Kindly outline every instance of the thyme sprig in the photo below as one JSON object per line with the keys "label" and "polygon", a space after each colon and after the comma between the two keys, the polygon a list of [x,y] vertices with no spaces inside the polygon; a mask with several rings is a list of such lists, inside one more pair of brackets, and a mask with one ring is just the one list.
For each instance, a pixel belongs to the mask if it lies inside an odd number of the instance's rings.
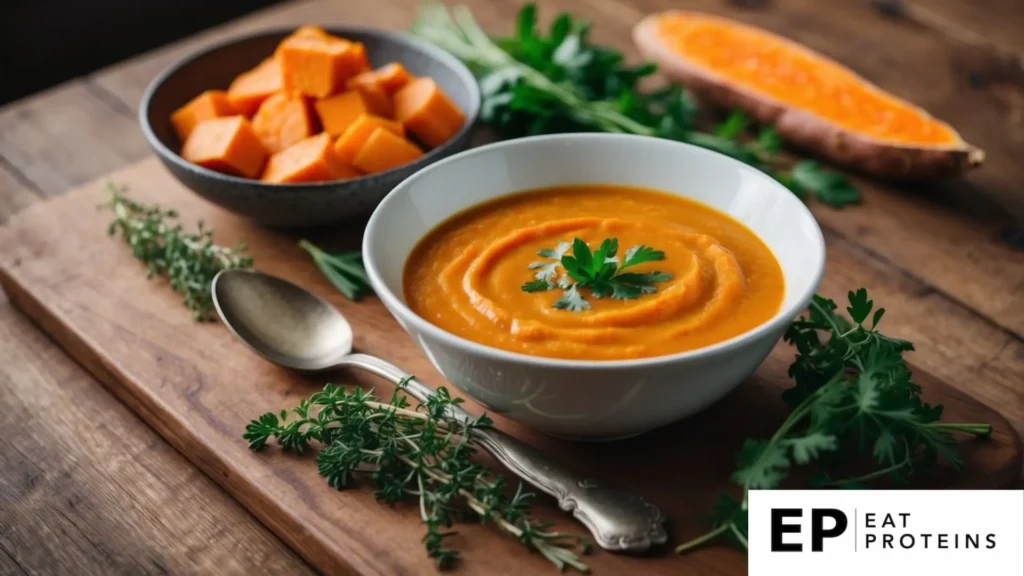
{"label": "thyme sprig", "polygon": [[252,267],[252,258],[242,255],[247,246],[240,243],[228,248],[214,243],[213,230],[206,227],[202,220],[198,221],[196,233],[186,232],[176,221],[178,215],[176,211],[163,209],[156,205],[144,205],[125,196],[125,189],[108,182],[106,186],[110,198],[100,207],[113,211],[114,217],[107,229],[111,236],[119,234],[129,246],[134,256],[146,265],[148,278],[159,276],[166,278],[173,289],[183,296],[185,304],[198,322],[213,319],[213,304],[210,286],[216,273],[226,269],[246,269]]}
{"label": "thyme sprig", "polygon": [[349,390],[329,384],[288,412],[266,413],[248,424],[243,435],[252,450],[262,450],[273,437],[282,448],[302,455],[313,442],[321,446],[316,460],[319,472],[334,489],[346,488],[357,474],[369,475],[376,488],[375,495],[382,503],[393,503],[408,497],[418,499],[420,517],[427,530],[422,540],[427,552],[440,569],[451,567],[460,554],[445,544],[455,521],[468,513],[520,542],[526,548],[540,553],[560,570],[569,567],[585,573],[589,569],[577,554],[589,552],[589,540],[583,535],[550,530],[551,524],[530,518],[530,501],[535,494],[523,490],[521,483],[509,497],[504,477],[472,461],[477,446],[471,431],[492,424],[484,413],[466,424],[448,417],[448,409],[463,402],[442,388],[425,403],[412,408],[405,396],[399,395],[400,384],[386,402],[359,387]]}

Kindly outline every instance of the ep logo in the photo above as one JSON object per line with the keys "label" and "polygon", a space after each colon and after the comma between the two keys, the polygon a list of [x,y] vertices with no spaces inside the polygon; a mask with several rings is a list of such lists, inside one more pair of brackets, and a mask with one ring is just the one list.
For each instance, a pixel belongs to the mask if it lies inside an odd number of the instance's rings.
{"label": "ep logo", "polygon": [[770,551],[775,552],[803,552],[805,539],[801,536],[786,536],[803,534],[805,525],[809,525],[808,531],[810,535],[810,552],[822,552],[824,548],[824,540],[842,535],[847,529],[849,522],[846,514],[840,510],[832,508],[812,508],[807,515],[802,508],[772,508],[770,512],[771,526],[770,535]]}

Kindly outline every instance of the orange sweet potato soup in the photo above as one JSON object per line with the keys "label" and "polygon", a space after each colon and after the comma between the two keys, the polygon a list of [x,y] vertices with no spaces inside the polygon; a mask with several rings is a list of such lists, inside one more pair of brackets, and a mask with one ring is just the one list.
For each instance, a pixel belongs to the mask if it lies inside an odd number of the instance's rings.
{"label": "orange sweet potato soup", "polygon": [[734,337],[769,320],[779,309],[785,292],[782,270],[768,247],[750,230],[727,215],[698,202],[654,190],[612,185],[573,185],[517,193],[473,206],[435,227],[414,248],[405,266],[404,287],[407,303],[415,313],[451,333],[485,345],[534,356],[586,360],[623,360],[671,354],[707,346]]}

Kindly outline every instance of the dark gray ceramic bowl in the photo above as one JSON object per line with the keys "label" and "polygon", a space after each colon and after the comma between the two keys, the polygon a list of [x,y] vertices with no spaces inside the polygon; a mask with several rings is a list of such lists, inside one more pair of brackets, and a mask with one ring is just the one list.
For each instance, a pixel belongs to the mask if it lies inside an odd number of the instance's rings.
{"label": "dark gray ceramic bowl", "polygon": [[293,28],[268,30],[215,45],[174,64],[157,76],[147,87],[140,106],[140,122],[147,141],[164,164],[179,181],[205,199],[266,226],[300,227],[326,224],[368,214],[394,186],[421,168],[467,147],[471,129],[479,113],[480,93],[474,77],[462,63],[445,51],[404,34],[360,27],[333,25],[324,27],[329,33],[364,43],[372,66],[377,67],[393,61],[401,62],[413,76],[430,76],[465,114],[466,123],[456,135],[443,145],[433,149],[416,161],[386,172],[343,181],[305,184],[270,184],[223,174],[187,162],[178,155],[180,144],[169,119],[172,112],[206,89],[225,89],[236,75],[253,67],[273,53],[276,46]]}

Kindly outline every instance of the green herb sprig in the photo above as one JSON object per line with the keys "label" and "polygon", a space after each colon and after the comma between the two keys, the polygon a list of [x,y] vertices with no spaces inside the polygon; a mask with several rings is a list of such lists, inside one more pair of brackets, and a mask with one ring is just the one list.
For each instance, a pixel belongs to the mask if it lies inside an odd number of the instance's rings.
{"label": "green herb sprig", "polygon": [[451,567],[460,554],[445,545],[454,521],[468,513],[482,523],[492,525],[531,550],[540,553],[560,570],[569,567],[585,573],[589,569],[575,551],[589,552],[589,540],[583,535],[550,530],[551,523],[535,521],[529,516],[532,494],[519,487],[508,496],[504,477],[472,461],[477,445],[471,431],[492,424],[485,414],[466,424],[447,417],[448,409],[463,402],[441,387],[427,402],[413,408],[398,391],[404,387],[399,384],[386,402],[359,387],[349,391],[329,384],[288,412],[264,414],[247,425],[243,436],[252,450],[262,450],[273,437],[283,449],[302,455],[315,442],[320,448],[316,460],[318,471],[335,490],[347,487],[356,475],[368,475],[376,487],[375,496],[383,503],[393,503],[406,498],[416,498],[426,533],[422,540],[427,552],[441,570]]}
{"label": "green herb sprig", "polygon": [[[711,530],[680,545],[675,551],[685,553],[722,537],[743,548],[747,547],[747,492],[752,489],[776,489],[796,465],[812,469],[811,487],[858,488],[877,478],[902,483],[915,474],[931,471],[940,457],[958,469],[963,464],[956,451],[954,431],[987,438],[992,432],[991,424],[964,424],[940,422],[943,406],[924,403],[902,354],[913,349],[912,343],[883,335],[876,329],[885,312],[882,308],[875,309],[864,288],[848,293],[848,318],[836,313],[837,305],[831,300],[815,295],[810,305],[808,314],[793,322],[784,337],[798,352],[788,372],[796,384],[782,395],[792,412],[769,439],[748,439],[735,457],[737,468],[732,477],[743,493],[739,500],[730,493],[722,493],[710,512]],[[855,476],[845,476],[838,459],[829,456],[842,452],[868,455],[876,468]]]}
{"label": "green herb sprig", "polygon": [[213,279],[222,269],[251,269],[252,259],[242,254],[247,249],[242,243],[228,248],[214,243],[213,230],[205,227],[202,220],[198,221],[196,233],[186,232],[176,221],[178,214],[173,210],[165,210],[155,205],[144,205],[124,196],[125,189],[108,182],[106,186],[110,199],[100,207],[112,211],[114,215],[107,232],[112,236],[119,234],[129,246],[134,256],[146,265],[148,272],[147,277],[165,277],[173,289],[183,296],[185,305],[192,311],[196,321],[207,321],[214,317],[212,296],[210,288]]}
{"label": "green herb sprig", "polygon": [[[646,273],[623,272],[628,268],[647,262],[664,260],[664,253],[644,245],[635,246],[627,250],[619,263],[617,238],[605,239],[593,253],[587,244],[579,238],[574,238],[571,244],[562,241],[555,249],[545,249],[538,251],[538,255],[553,261],[531,263],[529,269],[535,270],[534,279],[522,285],[521,290],[528,292],[537,292],[551,290],[557,287],[563,289],[563,295],[554,303],[553,308],[579,312],[591,307],[578,290],[587,288],[594,298],[607,298],[626,300],[635,299],[644,294],[654,293],[657,289],[655,283],[669,281],[673,275],[657,271]],[[558,278],[558,264],[564,269],[564,274]]]}
{"label": "green herb sprig", "polygon": [[307,240],[303,239],[299,241],[299,246],[308,252],[319,270],[348,300],[357,300],[370,291],[370,283],[362,262],[362,254],[358,251],[331,253],[325,251]]}
{"label": "green herb sprig", "polygon": [[811,194],[820,201],[838,207],[859,202],[859,195],[842,174],[823,170],[814,162],[802,162],[788,170],[786,160],[777,154],[782,140],[771,126],[762,127],[756,138],[747,144],[740,141],[751,123],[741,112],[735,112],[709,133],[695,129],[699,108],[683,87],[671,86],[647,92],[639,90],[639,81],[656,73],[657,65],[650,63],[628,67],[621,52],[609,47],[592,44],[588,39],[590,24],[563,12],[556,16],[546,34],[537,27],[537,6],[528,2],[518,12],[514,36],[494,38],[481,29],[466,6],[447,8],[438,2],[428,2],[422,7],[412,31],[448,51],[468,64],[477,74],[483,98],[480,117],[504,138],[564,132],[609,132],[661,137],[685,142],[723,153],[767,172],[805,199]]}

